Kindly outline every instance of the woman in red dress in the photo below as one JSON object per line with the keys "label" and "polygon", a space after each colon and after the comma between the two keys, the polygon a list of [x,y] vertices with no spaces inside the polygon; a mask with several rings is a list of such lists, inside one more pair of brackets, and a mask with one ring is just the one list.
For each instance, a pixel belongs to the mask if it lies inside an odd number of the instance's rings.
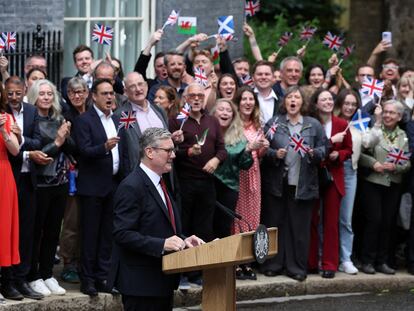
{"label": "woman in red dress", "polygon": [[15,156],[19,153],[19,145],[17,137],[11,130],[14,123],[12,116],[5,113],[6,103],[6,98],[4,88],[0,82],[0,91],[1,95],[0,102],[0,180],[1,180],[0,195],[0,267],[6,267],[20,263],[19,248],[18,242],[19,238],[18,201],[16,186],[11,167],[8,158],[8,152]]}

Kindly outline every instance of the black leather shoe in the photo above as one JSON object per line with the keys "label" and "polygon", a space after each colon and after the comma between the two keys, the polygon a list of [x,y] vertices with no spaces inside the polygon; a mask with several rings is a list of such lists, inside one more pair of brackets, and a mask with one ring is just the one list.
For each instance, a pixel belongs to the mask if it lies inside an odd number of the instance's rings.
{"label": "black leather shoe", "polygon": [[107,282],[105,280],[101,280],[99,281],[95,281],[95,287],[98,292],[109,293],[111,293],[111,291],[107,286]]}
{"label": "black leather shoe", "polygon": [[80,290],[82,293],[90,296],[93,297],[98,295],[98,291],[97,290],[93,284],[88,282],[82,282],[81,285]]}
{"label": "black leather shoe", "polygon": [[297,281],[302,282],[305,280],[306,280],[307,276],[303,274],[287,273],[287,276]]}
{"label": "black leather shoe", "polygon": [[375,267],[375,270],[378,272],[385,273],[383,274],[391,275],[395,274],[395,270],[391,268],[386,264],[385,263],[380,265],[379,265]]}
{"label": "black leather shoe", "polygon": [[361,269],[364,273],[369,274],[375,274],[376,272],[372,264],[362,264]]}
{"label": "black leather shoe", "polygon": [[23,299],[24,298],[22,294],[13,286],[10,284],[6,284],[8,285],[2,285],[1,290],[1,294],[7,299],[13,300],[17,300],[19,301]]}
{"label": "black leather shoe", "polygon": [[326,270],[322,271],[322,278],[326,278],[331,279],[335,277],[335,271],[329,270]]}
{"label": "black leather shoe", "polygon": [[44,295],[35,291],[29,286],[28,282],[19,282],[15,284],[15,288],[23,295],[23,297],[32,299],[36,300],[40,300],[44,298]]}
{"label": "black leather shoe", "polygon": [[120,292],[114,287],[113,289],[112,287],[111,294],[115,296],[120,295]]}
{"label": "black leather shoe", "polygon": [[269,277],[273,277],[277,276],[281,274],[279,271],[271,270],[266,270],[262,273],[266,276]]}

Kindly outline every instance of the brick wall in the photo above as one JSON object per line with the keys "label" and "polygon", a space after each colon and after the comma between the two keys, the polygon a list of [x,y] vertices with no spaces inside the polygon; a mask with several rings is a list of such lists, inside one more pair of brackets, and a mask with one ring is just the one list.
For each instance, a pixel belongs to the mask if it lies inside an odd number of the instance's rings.
{"label": "brick wall", "polygon": [[[230,51],[232,58],[243,56],[243,37],[242,26],[244,19],[244,2],[239,0],[229,0],[225,1],[221,0],[197,1],[191,0],[160,0],[156,2],[157,8],[156,28],[161,27],[170,13],[172,9],[179,10],[181,16],[197,16],[197,31],[207,33],[208,35],[217,33],[218,28],[217,17],[223,15],[233,15],[235,24],[235,35],[239,41],[229,43]],[[180,43],[185,40],[189,36],[176,34],[176,28],[167,28],[163,38],[157,47],[160,50],[167,51],[173,49]],[[214,39],[210,39],[207,44],[214,44]]]}

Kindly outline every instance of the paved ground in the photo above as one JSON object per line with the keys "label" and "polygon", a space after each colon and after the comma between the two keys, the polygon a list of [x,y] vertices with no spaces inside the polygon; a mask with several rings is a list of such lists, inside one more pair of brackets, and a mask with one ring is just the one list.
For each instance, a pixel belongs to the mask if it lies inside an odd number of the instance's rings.
{"label": "paved ground", "polygon": [[[393,276],[387,276],[383,274],[367,275],[362,273],[352,276],[340,273],[333,279],[323,279],[318,275],[310,275],[306,281],[301,283],[283,276],[269,278],[259,274],[258,281],[237,281],[237,290],[238,310],[275,310],[277,305],[277,310],[341,310],[348,311],[361,310],[365,311],[372,310],[391,310],[395,311],[406,310],[414,310],[414,303],[407,304],[413,298],[412,294],[399,297],[392,295],[387,303],[388,292],[402,291],[408,293],[414,286],[414,276],[402,271]],[[108,294],[101,294],[97,297],[92,299],[80,293],[78,285],[72,285],[62,282],[61,285],[67,289],[68,293],[64,296],[47,298],[39,302],[27,299],[20,302],[7,301],[5,305],[0,305],[0,311],[25,310],[29,311],[52,310],[121,310],[120,297],[113,297]],[[274,299],[278,297],[299,297],[304,296],[314,299],[314,295],[339,294],[349,293],[368,293],[375,294],[362,299],[368,302],[376,298],[380,304],[385,303],[392,307],[394,303],[401,302],[398,306],[406,304],[413,308],[403,309],[399,307],[390,309],[386,308],[369,309],[372,307],[356,309],[348,307],[349,308],[338,309],[340,304],[355,300],[357,296],[338,298],[327,296],[318,300],[320,308],[312,309],[303,305],[314,305],[302,299],[294,303],[270,300],[262,301],[258,299]],[[176,310],[187,310],[189,306],[196,306],[200,304],[201,298],[201,288],[195,287],[184,293],[179,291],[175,295]]]}

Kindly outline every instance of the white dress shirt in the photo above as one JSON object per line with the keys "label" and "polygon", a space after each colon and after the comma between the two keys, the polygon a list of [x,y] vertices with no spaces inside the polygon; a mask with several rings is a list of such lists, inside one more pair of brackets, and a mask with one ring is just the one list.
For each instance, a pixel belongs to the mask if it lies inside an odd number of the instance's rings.
{"label": "white dress shirt", "polygon": [[163,190],[162,189],[160,182],[161,178],[160,176],[141,162],[140,165],[140,167],[146,174],[150,179],[154,185],[158,192],[165,205],[166,209],[167,207],[167,205]]}
{"label": "white dress shirt", "polygon": [[[22,140],[20,146],[21,147],[24,143],[23,128],[24,130],[24,118],[23,116],[24,108],[22,103],[20,111],[17,111],[10,107],[15,121],[21,130],[22,132],[22,136],[21,134]],[[23,151],[23,160],[21,169],[21,173],[25,173],[30,172],[29,159],[28,154],[29,156],[29,151]]]}
{"label": "white dress shirt", "polygon": [[[118,135],[114,122],[111,117],[113,113],[112,112],[107,116],[99,109],[97,108],[95,104],[93,106],[97,113],[100,119],[105,131],[107,138],[117,137]],[[113,148],[111,150],[112,155],[113,171],[113,175],[117,174],[117,173],[119,169],[119,157],[118,144]]]}
{"label": "white dress shirt", "polygon": [[271,118],[272,118],[274,110],[274,106],[275,100],[279,99],[272,88],[271,91],[268,96],[264,97],[261,94],[257,88],[255,88],[254,91],[257,95],[258,101],[259,101],[260,113],[260,120],[264,125]]}

